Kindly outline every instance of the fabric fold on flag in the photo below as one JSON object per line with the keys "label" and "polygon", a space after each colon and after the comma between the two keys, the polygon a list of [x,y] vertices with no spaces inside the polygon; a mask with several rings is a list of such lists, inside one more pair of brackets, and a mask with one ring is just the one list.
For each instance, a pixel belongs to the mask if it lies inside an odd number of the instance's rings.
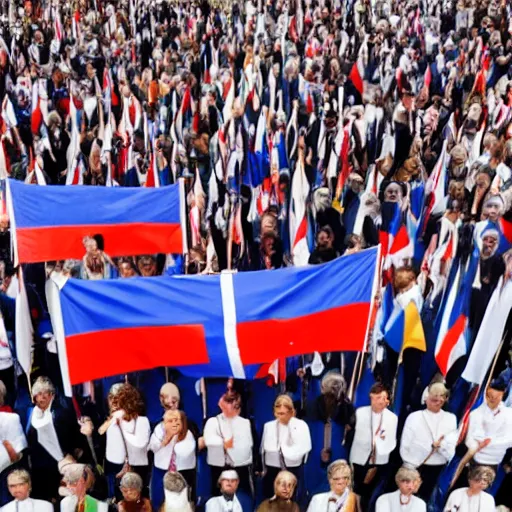
{"label": "fabric fold on flag", "polygon": [[36,187],[13,180],[7,180],[8,202],[16,263],[32,263],[73,258],[78,259],[84,255],[83,238],[87,236],[102,235],[104,243],[104,250],[111,256],[119,256],[155,253],[183,253],[183,229],[180,221],[181,183],[163,188],[138,188],[65,186]]}
{"label": "fabric fold on flag", "polygon": [[[320,265],[234,274],[228,273],[211,276],[179,276],[144,279],[89,281],[69,279],[57,291],[57,284],[47,294],[50,312],[59,347],[66,393],[72,385],[107,376],[161,366],[179,367],[182,373],[192,376],[255,378],[262,364],[270,363],[277,359],[307,353],[365,349],[372,299],[375,295],[378,247]],[[320,338],[318,332],[340,333]]]}

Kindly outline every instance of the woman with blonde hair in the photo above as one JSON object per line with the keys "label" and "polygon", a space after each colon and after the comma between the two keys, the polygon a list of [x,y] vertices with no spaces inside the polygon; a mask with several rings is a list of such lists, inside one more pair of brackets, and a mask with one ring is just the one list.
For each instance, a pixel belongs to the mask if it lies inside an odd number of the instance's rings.
{"label": "woman with blonde hair", "polygon": [[484,511],[495,511],[495,501],[492,495],[484,491],[491,486],[495,478],[495,472],[491,467],[485,466],[476,466],[469,471],[468,477],[469,487],[466,487],[454,490],[450,495],[447,503],[444,509],[445,512],[472,512],[473,510]]}
{"label": "woman with blonde hair", "polygon": [[167,410],[163,417],[163,421],[156,425],[147,448],[155,454],[151,483],[151,500],[156,511],[165,500],[163,480],[167,471],[179,472],[185,479],[189,488],[192,492],[192,497],[194,497],[196,475],[196,440],[188,428],[186,415],[183,411],[175,410]]}
{"label": "woman with blonde hair", "polygon": [[126,472],[131,471],[140,475],[145,485],[147,481],[149,472],[147,448],[150,437],[150,425],[147,417],[141,415],[144,405],[139,391],[129,383],[113,384],[109,394],[109,400],[110,416],[98,430],[100,435],[106,434],[105,472],[107,476],[109,487],[109,496],[116,496],[118,500],[122,499],[119,489],[119,481]]}
{"label": "woman with blonde hair", "polygon": [[427,512],[426,503],[422,500],[414,495],[421,483],[420,473],[416,470],[405,467],[401,467],[394,478],[399,489],[392,493],[381,495],[376,502],[376,512],[393,512],[397,511],[406,512]]}
{"label": "woman with blonde hair", "polygon": [[293,498],[298,481],[295,475],[289,471],[283,470],[278,473],[273,484],[273,489],[274,493],[273,497],[262,502],[258,508],[256,512],[299,512],[300,508]]}
{"label": "woman with blonde hair", "polygon": [[357,496],[351,489],[352,483],[352,471],[346,460],[340,459],[333,462],[328,466],[327,475],[331,490],[325,493],[321,493],[313,496],[308,508],[308,512],[324,511],[327,512],[359,512]]}
{"label": "woman with blonde hair", "polygon": [[312,447],[310,432],[307,423],[295,417],[295,408],[292,400],[288,395],[282,394],[277,397],[274,404],[274,412],[275,420],[265,423],[261,443],[261,453],[264,470],[264,497],[271,497],[274,491],[274,481],[278,473],[283,470],[287,470],[295,475],[299,481],[306,458]]}

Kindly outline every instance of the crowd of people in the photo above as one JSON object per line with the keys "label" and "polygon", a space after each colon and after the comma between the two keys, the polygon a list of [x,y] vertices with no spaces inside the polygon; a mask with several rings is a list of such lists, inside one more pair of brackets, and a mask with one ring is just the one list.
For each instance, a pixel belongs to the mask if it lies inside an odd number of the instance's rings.
{"label": "crowd of people", "polygon": [[[0,217],[0,398],[0,511],[214,511],[403,512],[491,512],[512,509],[511,309],[512,303],[512,4],[506,0],[248,0],[244,2],[173,0],[74,0],[0,1],[0,177],[21,180],[34,186],[162,187],[185,179],[188,245],[184,255],[140,254],[111,259],[103,239],[92,232],[84,241],[84,258],[24,265],[23,274],[11,261],[11,226],[5,206]],[[57,275],[88,280],[277,269],[293,265],[322,264],[380,244],[379,280],[365,354],[338,352],[307,354],[280,362],[278,381],[188,378],[177,369],[161,368],[105,378],[75,387],[73,399],[65,398],[45,295],[45,281]],[[16,298],[22,280],[27,290],[34,335],[32,371],[27,380],[16,359]]]}

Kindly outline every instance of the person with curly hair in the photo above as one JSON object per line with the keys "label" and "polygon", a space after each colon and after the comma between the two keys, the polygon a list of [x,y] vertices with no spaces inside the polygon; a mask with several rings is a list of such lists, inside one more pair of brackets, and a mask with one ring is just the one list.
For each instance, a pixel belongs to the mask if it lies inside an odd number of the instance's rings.
{"label": "person with curly hair", "polygon": [[140,475],[146,487],[149,471],[147,449],[150,437],[150,424],[148,418],[142,415],[144,405],[139,391],[128,382],[121,385],[114,385],[109,394],[109,400],[110,416],[99,429],[100,435],[106,434],[106,457],[105,471],[108,480],[110,497],[115,495],[120,501],[119,480],[127,471],[132,471]]}

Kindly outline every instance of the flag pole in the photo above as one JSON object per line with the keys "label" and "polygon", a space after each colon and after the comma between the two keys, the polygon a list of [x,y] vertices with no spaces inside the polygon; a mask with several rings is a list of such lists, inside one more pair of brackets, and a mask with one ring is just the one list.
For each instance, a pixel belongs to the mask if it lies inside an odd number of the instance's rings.
{"label": "flag pole", "polygon": [[[458,479],[462,473],[466,465],[472,460],[474,456],[479,450],[477,449],[472,449],[467,452],[461,460],[450,483],[448,490],[452,489]],[[486,383],[485,387],[483,389],[484,393],[490,384],[497,362],[500,353],[504,343],[505,338],[508,336],[508,330],[502,338],[495,355]],[[478,392],[475,395],[475,403],[478,396]],[[469,407],[471,408],[473,404]]]}

